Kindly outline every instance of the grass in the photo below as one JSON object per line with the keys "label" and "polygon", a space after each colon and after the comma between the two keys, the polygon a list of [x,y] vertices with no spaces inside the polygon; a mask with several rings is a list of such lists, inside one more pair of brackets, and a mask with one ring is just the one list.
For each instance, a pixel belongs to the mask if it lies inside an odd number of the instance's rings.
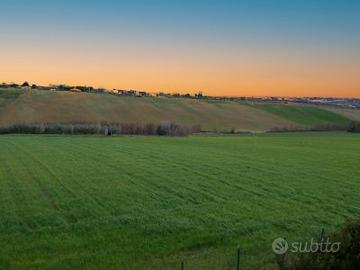
{"label": "grass", "polygon": [[177,269],[182,257],[187,269],[234,269],[235,248],[240,246],[242,250],[242,269],[252,269],[273,261],[271,242],[279,236],[292,240],[308,239],[324,228],[328,231],[337,228],[346,218],[360,217],[359,189],[360,136],[355,134],[337,133],[304,133],[300,134],[267,134],[236,136],[217,136],[177,138],[139,137],[46,136],[24,135],[0,136],[0,269]]}
{"label": "grass", "polygon": [[324,108],[330,111],[334,112],[343,116],[354,121],[360,121],[360,114],[358,109],[340,108],[333,107],[329,106],[328,106]]}
{"label": "grass", "polygon": [[[181,98],[170,98],[148,97],[141,98],[133,97],[121,97],[104,94],[73,93],[61,92],[13,90],[14,93],[24,93],[12,102],[6,104],[0,112],[0,126],[5,126],[22,123],[26,124],[37,123],[77,123],[81,122],[92,123],[98,123],[102,121],[121,123],[158,123],[169,121],[186,126],[201,125],[203,131],[218,131],[227,132],[231,130],[240,131],[265,131],[277,127],[291,127],[296,126],[305,127],[326,124],[345,124],[349,121],[347,115],[342,116],[335,111],[330,111],[319,107],[288,105],[257,105],[251,106],[234,102],[196,100]],[[353,110],[352,116],[360,115],[360,110]],[[5,90],[0,89],[0,93]]]}
{"label": "grass", "polygon": [[23,92],[22,91],[18,91],[3,89],[1,89],[0,92],[0,109],[11,102],[16,100],[17,98],[23,94]]}
{"label": "grass", "polygon": [[4,98],[5,99],[14,99],[18,98],[21,94],[24,94],[20,91],[6,90],[1,89],[3,90],[0,91],[0,97]]}
{"label": "grass", "polygon": [[261,109],[265,111],[283,118],[288,120],[298,125],[301,125],[306,127],[310,127],[315,125],[330,124],[346,126],[349,124],[350,120],[346,117],[337,113],[328,110],[313,106],[288,105],[280,104],[259,104],[251,106]]}

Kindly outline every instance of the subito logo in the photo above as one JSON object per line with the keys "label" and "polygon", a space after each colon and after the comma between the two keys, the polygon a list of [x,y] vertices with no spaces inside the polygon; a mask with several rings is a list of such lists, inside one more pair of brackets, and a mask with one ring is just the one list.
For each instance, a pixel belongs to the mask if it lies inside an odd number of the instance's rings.
{"label": "subito logo", "polygon": [[282,255],[286,253],[289,247],[287,241],[285,239],[281,238],[278,238],[273,241],[272,246],[273,251],[275,254]]}

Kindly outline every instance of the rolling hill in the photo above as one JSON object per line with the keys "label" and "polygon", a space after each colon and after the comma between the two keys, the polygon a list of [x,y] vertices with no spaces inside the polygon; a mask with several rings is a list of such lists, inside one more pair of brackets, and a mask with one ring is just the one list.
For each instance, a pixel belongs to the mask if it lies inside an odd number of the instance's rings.
{"label": "rolling hill", "polygon": [[34,90],[29,91],[9,89],[8,90],[0,89],[0,126],[7,126],[17,123],[38,123],[42,122],[53,123],[87,122],[96,123],[103,121],[122,123],[157,123],[169,121],[184,125],[200,125],[203,131],[229,131],[233,129],[237,131],[265,131],[277,127],[309,127],[326,124],[346,126],[351,119],[360,119],[360,111],[354,110],[350,111],[342,109],[301,105],[245,104],[240,103],[179,98],[153,97],[137,97],[115,96],[107,94],[96,94],[42,91]]}

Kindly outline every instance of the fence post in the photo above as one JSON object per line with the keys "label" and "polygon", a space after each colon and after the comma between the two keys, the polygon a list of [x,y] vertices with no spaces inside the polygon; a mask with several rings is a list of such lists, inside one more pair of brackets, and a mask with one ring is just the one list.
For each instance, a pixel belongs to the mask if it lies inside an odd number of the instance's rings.
{"label": "fence post", "polygon": [[237,260],[236,269],[239,270],[240,270],[240,248],[238,248],[237,251]]}

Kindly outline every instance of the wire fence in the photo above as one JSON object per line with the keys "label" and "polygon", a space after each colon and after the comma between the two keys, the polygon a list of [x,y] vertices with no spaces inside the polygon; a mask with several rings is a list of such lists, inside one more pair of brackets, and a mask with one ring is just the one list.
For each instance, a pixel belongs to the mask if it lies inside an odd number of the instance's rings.
{"label": "wire fence", "polygon": [[202,255],[201,257],[197,256],[185,256],[179,260],[178,265],[175,269],[186,270],[200,270],[198,269],[205,270],[248,270],[253,269],[248,262],[250,258],[246,254],[244,251],[238,248],[230,252],[225,252],[225,251],[221,254],[216,254],[215,256],[211,253]]}

